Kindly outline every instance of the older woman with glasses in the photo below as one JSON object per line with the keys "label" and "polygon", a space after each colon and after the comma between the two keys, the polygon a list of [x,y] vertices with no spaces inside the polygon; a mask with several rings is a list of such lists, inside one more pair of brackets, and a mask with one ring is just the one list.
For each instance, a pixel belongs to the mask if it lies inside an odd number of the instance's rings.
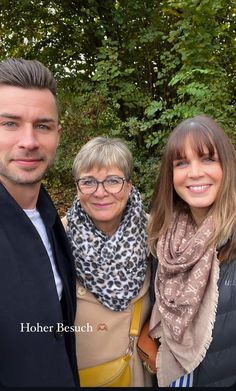
{"label": "older woman with glasses", "polygon": [[[78,364],[82,386],[124,386],[138,387],[151,386],[151,377],[143,367],[136,350],[136,344],[140,330],[150,311],[149,291],[150,273],[148,264],[147,227],[147,217],[143,207],[140,195],[131,182],[133,160],[131,152],[123,141],[117,138],[95,137],[84,145],[75,158],[73,165],[73,174],[77,188],[77,195],[65,218],[63,219],[71,245],[75,262],[77,277],[77,312],[75,324]],[[117,379],[117,373],[114,369],[116,364],[120,375]],[[122,366],[120,360],[124,358]],[[121,380],[122,375],[126,380]]]}

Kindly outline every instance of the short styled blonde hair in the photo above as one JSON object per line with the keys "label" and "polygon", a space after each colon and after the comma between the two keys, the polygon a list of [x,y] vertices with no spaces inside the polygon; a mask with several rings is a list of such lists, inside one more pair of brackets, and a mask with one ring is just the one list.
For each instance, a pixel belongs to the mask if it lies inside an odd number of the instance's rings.
{"label": "short styled blonde hair", "polygon": [[133,167],[133,157],[131,152],[128,147],[124,141],[118,138],[114,138],[98,136],[92,139],[85,144],[80,150],[76,156],[72,168],[72,172],[75,180],[77,180],[83,171],[88,171],[95,167],[99,169],[101,168],[114,166],[120,169],[124,174],[125,178],[128,182],[131,178]]}

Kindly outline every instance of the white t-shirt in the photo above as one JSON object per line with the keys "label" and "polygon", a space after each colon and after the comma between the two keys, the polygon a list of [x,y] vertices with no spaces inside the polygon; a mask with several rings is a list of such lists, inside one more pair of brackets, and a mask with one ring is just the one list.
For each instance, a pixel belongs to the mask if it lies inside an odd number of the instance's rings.
{"label": "white t-shirt", "polygon": [[57,270],[52,250],[50,242],[46,231],[45,226],[38,210],[36,208],[34,209],[23,209],[34,225],[38,232],[40,236],[47,251],[51,264],[55,282],[59,300],[61,299],[63,286],[62,287],[62,282]]}

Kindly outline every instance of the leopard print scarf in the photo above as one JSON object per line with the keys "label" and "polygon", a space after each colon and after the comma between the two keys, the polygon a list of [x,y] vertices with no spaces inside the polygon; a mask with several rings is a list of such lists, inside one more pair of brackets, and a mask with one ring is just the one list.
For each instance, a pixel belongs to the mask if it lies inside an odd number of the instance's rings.
{"label": "leopard print scarf", "polygon": [[131,300],[137,296],[143,284],[145,278],[147,265],[147,256],[148,252],[146,226],[147,228],[147,218],[144,210],[139,192],[133,187],[119,227],[113,236],[109,237],[97,229],[92,221],[82,208],[77,196],[67,214],[68,226],[67,234],[70,241],[75,262],[77,277],[80,283],[87,289],[105,306],[115,311],[122,311],[127,308]]}
{"label": "leopard print scarf", "polygon": [[180,213],[175,215],[171,225],[166,234],[159,239],[157,245],[157,257],[159,261],[155,284],[156,300],[152,313],[151,322],[151,336],[156,337],[161,337],[161,346],[157,358],[157,374],[159,387],[167,386],[182,375],[193,371],[202,361],[211,342],[218,300],[218,290],[217,283],[219,276],[219,263],[215,246],[205,247],[213,231],[212,215],[206,219],[198,229],[187,213]]}

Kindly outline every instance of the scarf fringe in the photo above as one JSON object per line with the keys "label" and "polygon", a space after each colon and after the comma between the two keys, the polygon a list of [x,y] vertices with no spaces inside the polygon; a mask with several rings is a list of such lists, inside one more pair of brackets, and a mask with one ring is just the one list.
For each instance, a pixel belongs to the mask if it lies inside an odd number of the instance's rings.
{"label": "scarf fringe", "polygon": [[215,294],[215,298],[213,302],[213,306],[209,312],[209,325],[206,329],[206,332],[205,337],[203,340],[202,347],[193,363],[188,366],[185,367],[186,372],[189,373],[195,370],[203,360],[210,346],[212,339],[212,332],[214,325],[216,317],[219,295],[218,287],[217,283],[219,278],[219,266],[220,265],[215,262],[214,275],[212,276],[213,282],[212,282],[216,287]]}

